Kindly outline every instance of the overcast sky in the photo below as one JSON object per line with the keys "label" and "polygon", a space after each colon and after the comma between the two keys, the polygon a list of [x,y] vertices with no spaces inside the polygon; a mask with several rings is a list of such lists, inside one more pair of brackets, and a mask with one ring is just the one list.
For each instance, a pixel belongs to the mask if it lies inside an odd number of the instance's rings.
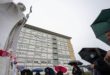
{"label": "overcast sky", "polygon": [[52,31],[62,34],[72,37],[72,40],[71,40],[75,54],[76,58],[79,60],[81,59],[77,53],[84,47],[98,47],[109,51],[110,47],[99,40],[97,39],[96,38],[90,26],[96,18],[102,9],[105,9],[110,8],[110,0],[13,0],[16,2],[22,2],[26,5],[27,9],[26,14],[29,10],[29,8],[32,4],[33,8],[33,11],[27,23],[31,25],[32,25],[46,29]]}

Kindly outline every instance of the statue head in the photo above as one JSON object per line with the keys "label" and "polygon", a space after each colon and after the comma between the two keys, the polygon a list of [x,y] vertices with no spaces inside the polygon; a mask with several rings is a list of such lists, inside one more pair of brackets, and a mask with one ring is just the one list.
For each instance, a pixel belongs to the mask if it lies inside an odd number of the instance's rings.
{"label": "statue head", "polygon": [[19,2],[17,5],[20,9],[23,13],[26,9],[26,8],[24,4]]}

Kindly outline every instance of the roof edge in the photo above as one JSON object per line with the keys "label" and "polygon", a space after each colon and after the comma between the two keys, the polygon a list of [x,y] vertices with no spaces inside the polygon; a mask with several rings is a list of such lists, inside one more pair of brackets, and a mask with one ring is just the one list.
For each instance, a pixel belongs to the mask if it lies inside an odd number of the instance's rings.
{"label": "roof edge", "polygon": [[25,26],[23,27],[25,27],[36,30],[41,31],[45,33],[47,33],[58,36],[69,39],[71,39],[73,38],[62,34],[61,34],[54,32],[41,28],[34,26],[33,26],[29,24],[25,24]]}

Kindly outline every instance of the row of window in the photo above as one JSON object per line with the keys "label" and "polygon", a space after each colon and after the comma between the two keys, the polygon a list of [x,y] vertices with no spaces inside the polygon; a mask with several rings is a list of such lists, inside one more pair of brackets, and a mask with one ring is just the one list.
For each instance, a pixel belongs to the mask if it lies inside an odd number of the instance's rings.
{"label": "row of window", "polygon": [[[63,48],[66,47],[64,48],[68,47],[68,44],[67,43],[63,43],[57,44],[59,43],[59,42],[58,40],[55,44],[53,41],[49,40],[46,42],[45,43],[46,39],[45,41],[41,40],[39,41],[40,40],[36,40],[38,41],[30,39],[26,38],[24,38],[20,37],[18,41],[18,42],[23,43],[35,45],[35,44],[39,45],[50,46],[48,45],[58,44],[58,45],[59,48]],[[58,43],[57,43],[57,42],[58,42]]]}
{"label": "row of window", "polygon": [[[17,57],[20,58],[18,57],[27,58],[31,58],[34,59],[32,58],[39,59],[37,58],[44,59],[69,59],[70,57],[65,55],[65,56],[58,55],[54,56],[56,55],[53,56],[53,54],[39,54],[41,53],[35,55],[31,55],[27,54],[29,55],[25,54],[18,54]],[[60,56],[62,57],[59,57]]]}
{"label": "row of window", "polygon": [[31,50],[29,49],[34,50],[44,50],[56,48],[60,51],[68,51],[68,48],[66,47],[60,47],[56,45],[51,46],[53,45],[49,44],[42,43],[40,46],[40,43],[38,43],[34,45],[22,43],[17,43],[17,49],[27,49]]}
{"label": "row of window", "polygon": [[48,36],[49,37],[54,37],[59,40],[62,41],[63,41],[67,42],[68,41],[63,38],[51,35],[50,34],[39,31],[27,28],[24,27],[24,29],[23,27],[21,31],[23,32],[30,33],[34,35],[38,35],[46,37]]}
{"label": "row of window", "polygon": [[21,33],[25,33],[36,36],[48,37],[51,38],[55,37],[58,41],[62,41],[67,42],[67,40],[63,38],[56,36],[54,36],[50,34],[42,32],[35,30],[27,28],[23,28],[21,31]]}
{"label": "row of window", "polygon": [[51,37],[52,37],[50,34],[42,32],[35,30],[27,28],[23,27],[25,28],[22,28],[21,32],[24,32],[29,33],[35,35],[43,36],[44,37],[48,37],[46,36]]}
{"label": "row of window", "polygon": [[20,63],[24,63],[37,64],[52,64],[56,62],[58,62],[60,64],[68,64],[69,60],[42,60],[38,59],[40,60],[36,59],[32,60],[34,59],[28,59],[18,58],[18,62]]}

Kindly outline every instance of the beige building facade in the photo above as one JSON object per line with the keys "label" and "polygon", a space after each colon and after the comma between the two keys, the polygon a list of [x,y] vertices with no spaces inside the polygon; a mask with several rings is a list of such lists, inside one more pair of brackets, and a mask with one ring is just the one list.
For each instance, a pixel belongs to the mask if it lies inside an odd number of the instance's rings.
{"label": "beige building facade", "polygon": [[56,65],[62,65],[68,68],[69,69],[71,68],[67,63],[70,61],[75,59],[74,52],[74,51],[71,44],[71,37],[67,36],[57,33],[50,31],[40,28],[32,26],[27,24],[27,25],[24,26],[26,27],[23,27],[20,33],[19,38],[17,45],[17,48],[16,53],[17,57],[18,65],[23,65],[27,68],[34,69],[32,68],[40,67],[44,68],[48,66],[48,67],[52,67]]}

